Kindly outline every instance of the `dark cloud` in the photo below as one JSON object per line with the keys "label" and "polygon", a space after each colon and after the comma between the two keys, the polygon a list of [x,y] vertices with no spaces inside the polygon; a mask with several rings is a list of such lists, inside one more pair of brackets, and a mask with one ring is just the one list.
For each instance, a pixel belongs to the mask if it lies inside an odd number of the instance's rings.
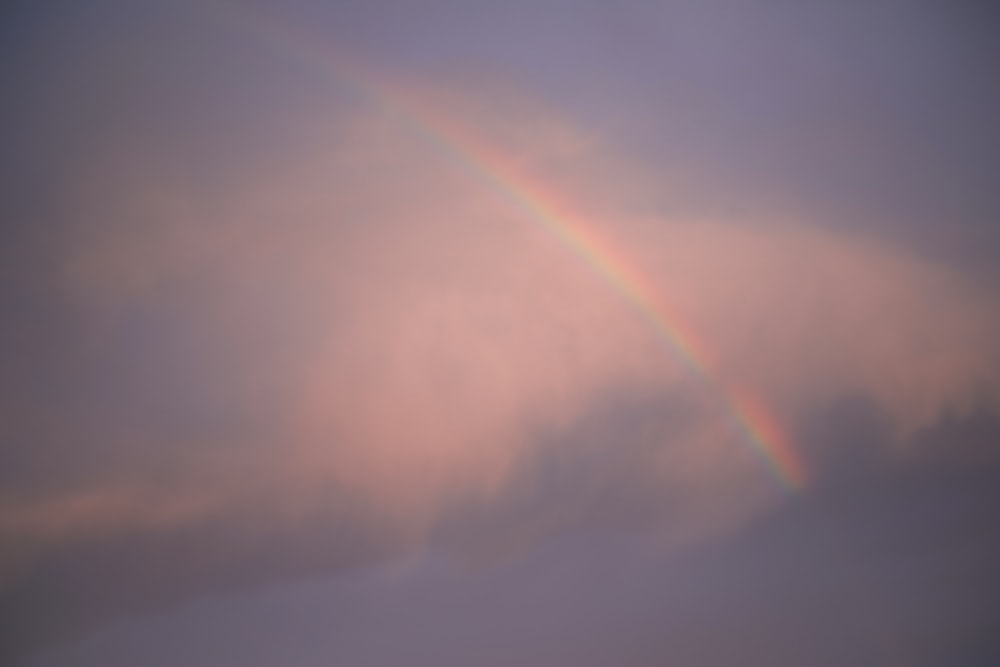
{"label": "dark cloud", "polygon": [[[291,655],[302,664],[386,664],[405,659],[414,664],[601,664],[622,659],[637,665],[673,664],[719,666],[743,664],[986,665],[998,658],[994,639],[1000,584],[994,565],[1000,553],[1000,536],[992,519],[1000,502],[997,465],[943,464],[937,457],[915,464],[885,466],[850,479],[829,480],[726,535],[668,556],[632,529],[611,534],[592,518],[518,558],[472,566],[452,563],[433,553],[406,567],[308,581],[250,595],[227,596],[181,608],[136,624],[116,626],[69,650],[38,659],[36,665],[169,664],[182,657],[189,664],[266,664]],[[949,448],[967,446],[959,428],[934,436],[944,461]],[[996,417],[979,417],[971,422],[998,424]],[[589,472],[598,475],[604,464],[595,461]],[[547,494],[557,504],[566,491]]]}

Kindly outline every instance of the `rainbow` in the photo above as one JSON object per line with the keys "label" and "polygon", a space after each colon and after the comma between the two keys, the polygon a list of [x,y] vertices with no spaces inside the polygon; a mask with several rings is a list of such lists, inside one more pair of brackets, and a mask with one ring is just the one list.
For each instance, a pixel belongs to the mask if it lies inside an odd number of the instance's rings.
{"label": "rainbow", "polygon": [[517,210],[544,229],[595,272],[641,315],[672,354],[714,391],[726,405],[733,426],[758,454],[781,485],[790,491],[802,488],[807,480],[807,472],[801,458],[771,410],[751,392],[723,380],[712,364],[705,344],[664,299],[662,295],[609,240],[600,237],[539,183],[526,177],[504,154],[457,123],[420,104],[401,89],[395,89],[342,53],[286,24],[243,12],[239,18],[258,38],[290,57],[328,73],[334,81],[344,83],[373,101],[402,125],[421,137],[444,155],[458,162],[483,185],[500,194]]}

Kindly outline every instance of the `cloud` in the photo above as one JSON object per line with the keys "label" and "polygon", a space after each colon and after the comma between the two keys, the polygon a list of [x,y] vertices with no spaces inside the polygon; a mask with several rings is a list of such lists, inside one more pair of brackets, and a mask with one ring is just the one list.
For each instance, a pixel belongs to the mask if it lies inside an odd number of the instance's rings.
{"label": "cloud", "polygon": [[[355,102],[295,116],[281,142],[249,160],[178,170],[165,147],[137,148],[125,138],[62,185],[51,225],[62,233],[24,236],[40,261],[20,267],[5,292],[29,303],[42,335],[4,343],[26,354],[0,388],[15,408],[1,417],[19,477],[6,479],[0,515],[2,602],[4,620],[27,608],[18,625],[45,642],[47,623],[62,633],[101,618],[206,590],[364,562],[462,528],[462,514],[498,510],[498,541],[531,541],[591,515],[611,496],[644,510],[677,543],[717,531],[781,499],[765,464],[731,426],[732,407],[703,377],[691,373],[614,285],[474,172],[372,102]],[[766,401],[808,459],[810,441],[795,438],[809,418],[846,395],[864,395],[885,415],[899,447],[947,414],[997,404],[1000,312],[996,293],[953,268],[918,257],[880,237],[841,233],[782,212],[669,213],[662,210],[662,179],[572,123],[514,94],[498,92],[422,90],[520,163],[531,181],[568,205],[582,223],[611,241],[662,298],[673,306],[712,355],[711,374]],[[563,484],[539,494],[555,465]],[[114,569],[133,558],[125,583],[116,583]],[[163,567],[170,594],[149,579]],[[222,576],[233,559],[243,559],[238,575]],[[110,590],[83,585],[96,577]]]}

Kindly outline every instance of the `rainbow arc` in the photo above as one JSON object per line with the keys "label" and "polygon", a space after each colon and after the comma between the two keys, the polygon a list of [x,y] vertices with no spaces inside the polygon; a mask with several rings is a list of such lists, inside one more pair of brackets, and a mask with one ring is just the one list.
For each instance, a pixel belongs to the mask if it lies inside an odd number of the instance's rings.
{"label": "rainbow arc", "polygon": [[390,87],[385,81],[344,54],[284,24],[256,15],[243,14],[240,18],[261,39],[289,57],[327,72],[335,82],[344,83],[366,96],[446,156],[458,162],[484,186],[502,195],[511,206],[543,229],[596,273],[646,321],[660,341],[695,375],[708,385],[726,406],[731,423],[785,488],[796,491],[807,483],[807,471],[797,451],[774,414],[756,394],[724,380],[711,363],[707,344],[666,301],[662,292],[649,282],[626,256],[594,231],[535,179],[530,178],[495,147],[455,121],[431,109],[400,88]]}

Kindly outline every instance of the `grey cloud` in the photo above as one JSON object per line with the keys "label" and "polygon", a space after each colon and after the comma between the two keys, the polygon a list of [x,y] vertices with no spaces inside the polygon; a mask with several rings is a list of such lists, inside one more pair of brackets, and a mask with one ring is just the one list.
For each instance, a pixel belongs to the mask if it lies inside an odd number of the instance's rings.
{"label": "grey cloud", "polygon": [[[472,566],[450,563],[433,551],[408,565],[303,582],[251,594],[225,596],[182,607],[140,623],[110,628],[75,646],[40,657],[32,665],[170,664],[182,655],[189,664],[267,664],[291,654],[303,664],[385,664],[405,659],[415,664],[601,664],[626,658],[632,664],[726,665],[753,664],[882,665],[990,664],[998,657],[992,636],[998,611],[995,561],[1000,552],[1000,538],[992,521],[997,505],[997,467],[953,462],[942,469],[949,448],[970,444],[953,427],[934,436],[938,455],[920,464],[884,467],[848,481],[841,477],[812,489],[736,531],[668,556],[630,530],[610,536],[592,523],[553,538],[518,559]],[[961,428],[990,426],[996,433],[997,419],[980,417]]]}

